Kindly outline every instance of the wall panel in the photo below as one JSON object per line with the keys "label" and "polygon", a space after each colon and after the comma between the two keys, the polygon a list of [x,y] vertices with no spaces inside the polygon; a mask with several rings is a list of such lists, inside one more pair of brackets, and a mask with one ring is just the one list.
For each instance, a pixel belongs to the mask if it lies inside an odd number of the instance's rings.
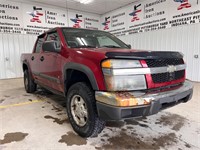
{"label": "wall panel", "polygon": [[0,79],[6,78],[5,65],[5,61],[4,60],[5,58],[4,53],[3,38],[3,34],[0,34]]}
{"label": "wall panel", "polygon": [[22,53],[31,53],[36,39],[36,36],[32,35],[27,35],[9,34],[0,34],[0,75],[0,79],[13,78],[22,77],[22,69],[20,59]]}

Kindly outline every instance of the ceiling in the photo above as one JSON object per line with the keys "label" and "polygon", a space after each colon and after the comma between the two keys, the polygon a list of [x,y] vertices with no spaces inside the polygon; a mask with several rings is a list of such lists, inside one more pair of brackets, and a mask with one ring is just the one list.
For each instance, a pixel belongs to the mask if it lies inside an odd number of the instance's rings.
{"label": "ceiling", "polygon": [[136,1],[138,0],[94,0],[92,3],[88,4],[82,4],[76,0],[11,0],[14,1],[22,2],[26,3],[30,2],[34,2],[51,5],[60,7],[72,9],[81,11],[93,13],[102,15],[108,12],[124,6]]}

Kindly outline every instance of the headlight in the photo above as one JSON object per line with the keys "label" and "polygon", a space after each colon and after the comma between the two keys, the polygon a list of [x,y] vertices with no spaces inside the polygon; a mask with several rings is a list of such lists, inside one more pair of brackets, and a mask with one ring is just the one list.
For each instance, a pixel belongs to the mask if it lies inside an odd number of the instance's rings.
{"label": "headlight", "polygon": [[135,90],[139,90],[146,89],[146,83],[144,75],[127,76],[109,76],[105,75],[104,78],[105,76],[106,87],[107,85],[107,90],[112,91],[120,91]]}
{"label": "headlight", "polygon": [[115,69],[116,67],[116,69],[123,68],[137,68],[142,67],[139,61],[137,60],[120,60],[114,59],[112,60],[106,60],[102,62],[102,67],[105,68],[111,68]]}
{"label": "headlight", "polygon": [[[138,60],[120,60],[114,59],[116,60],[106,60],[102,62],[102,67],[104,75],[106,86],[108,91],[122,91],[139,90],[143,90],[147,88],[146,85],[145,75],[127,75],[127,69],[129,71],[135,68],[143,68]],[[119,75],[115,75],[113,74],[116,70]]]}

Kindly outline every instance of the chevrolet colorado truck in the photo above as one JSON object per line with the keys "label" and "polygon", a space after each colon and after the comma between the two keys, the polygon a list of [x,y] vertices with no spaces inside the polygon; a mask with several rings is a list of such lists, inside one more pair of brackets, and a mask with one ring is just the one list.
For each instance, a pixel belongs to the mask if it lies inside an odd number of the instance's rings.
{"label": "chevrolet colorado truck", "polygon": [[112,120],[116,121],[130,118],[141,117],[155,114],[162,110],[180,103],[184,103],[191,99],[193,91],[193,84],[185,79],[185,72],[186,66],[181,53],[177,52],[151,51],[135,50],[108,32],[92,30],[60,27],[49,30],[37,38],[32,54],[22,54],[21,58],[24,75],[24,83],[26,92],[31,93],[35,92],[38,85],[54,93],[66,97],[66,105],[68,117],[73,128],[81,137],[93,137],[98,135],[103,129],[105,125],[105,121]]}

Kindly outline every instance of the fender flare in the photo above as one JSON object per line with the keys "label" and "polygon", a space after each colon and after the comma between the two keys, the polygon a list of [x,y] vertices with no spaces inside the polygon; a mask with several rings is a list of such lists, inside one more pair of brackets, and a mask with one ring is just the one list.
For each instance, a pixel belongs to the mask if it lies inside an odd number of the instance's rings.
{"label": "fender flare", "polygon": [[24,72],[23,67],[24,63],[27,67],[28,69],[28,71],[30,74],[33,80],[34,76],[33,78],[33,71],[32,73],[31,68],[27,60],[24,60],[22,63],[22,69]]}
{"label": "fender flare", "polygon": [[30,71],[29,63],[25,60],[22,62],[22,71],[23,69],[23,65],[26,65],[29,71]]}
{"label": "fender flare", "polygon": [[99,88],[95,77],[94,74],[90,68],[82,64],[77,63],[73,63],[71,62],[66,64],[65,63],[63,71],[64,75],[64,81],[66,81],[67,77],[67,73],[65,72],[69,69],[71,69],[83,72],[88,78],[90,82],[93,89],[94,90],[99,90]]}

